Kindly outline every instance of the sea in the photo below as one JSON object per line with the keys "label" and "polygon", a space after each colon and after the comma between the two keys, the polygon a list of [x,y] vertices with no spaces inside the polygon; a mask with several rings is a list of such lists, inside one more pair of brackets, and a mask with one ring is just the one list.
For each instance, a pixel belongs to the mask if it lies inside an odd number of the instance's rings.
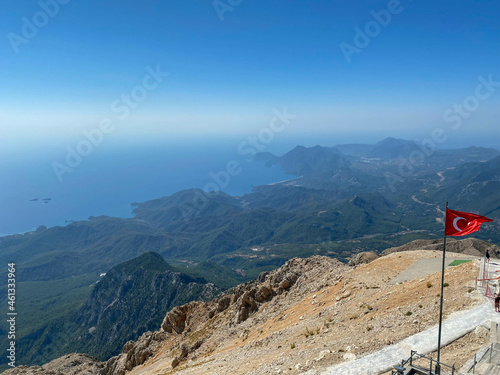
{"label": "sea", "polygon": [[[248,151],[253,147],[247,143],[241,146],[245,139],[216,141],[171,141],[125,142],[121,144],[101,145],[90,150],[81,147],[84,156],[74,157],[78,143],[59,144],[53,147],[27,147],[0,154],[0,236],[29,232],[42,225],[49,227],[66,225],[72,221],[85,220],[92,216],[104,215],[123,218],[133,217],[131,204],[167,196],[184,189],[197,188],[211,191],[216,189],[237,196],[252,192],[253,186],[269,184],[293,178],[277,166],[266,166],[265,162],[253,159]],[[260,151],[270,151],[261,145]]]}

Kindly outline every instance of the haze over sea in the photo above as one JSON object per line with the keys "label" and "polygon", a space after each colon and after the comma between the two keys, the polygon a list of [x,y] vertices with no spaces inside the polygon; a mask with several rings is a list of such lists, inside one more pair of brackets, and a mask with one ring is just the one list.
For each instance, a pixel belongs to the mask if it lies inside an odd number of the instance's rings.
{"label": "haze over sea", "polygon": [[[0,167],[1,194],[0,199],[0,234],[4,235],[32,231],[42,224],[48,227],[67,224],[67,220],[82,220],[92,216],[106,215],[120,217],[132,217],[130,203],[144,201],[170,195],[182,189],[195,188],[203,188],[212,181],[223,191],[233,195],[241,195],[251,192],[253,185],[262,185],[292,178],[277,167],[267,167],[261,161],[249,161],[249,155],[240,155],[237,150],[238,144],[222,141],[218,143],[189,143],[163,142],[115,147],[101,147],[96,149],[69,173],[64,173],[62,182],[59,181],[51,166],[54,161],[64,162],[66,153],[64,148],[55,149],[51,152],[39,150],[3,158]],[[224,178],[215,182],[210,175],[211,171],[216,175],[225,170],[227,163],[232,160],[238,161],[241,170],[239,174],[231,177],[227,186]]]}

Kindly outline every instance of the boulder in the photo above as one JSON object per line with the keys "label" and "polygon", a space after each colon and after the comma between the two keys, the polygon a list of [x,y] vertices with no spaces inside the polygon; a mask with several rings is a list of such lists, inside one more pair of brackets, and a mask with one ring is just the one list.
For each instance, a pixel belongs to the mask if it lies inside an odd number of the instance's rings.
{"label": "boulder", "polygon": [[166,315],[161,326],[162,329],[166,332],[171,333],[175,332],[179,334],[183,332],[187,316],[186,305],[178,306],[174,308],[169,312]]}
{"label": "boulder", "polygon": [[272,294],[273,293],[271,289],[264,285],[262,285],[258,290],[255,295],[255,300],[260,303],[266,301]]}

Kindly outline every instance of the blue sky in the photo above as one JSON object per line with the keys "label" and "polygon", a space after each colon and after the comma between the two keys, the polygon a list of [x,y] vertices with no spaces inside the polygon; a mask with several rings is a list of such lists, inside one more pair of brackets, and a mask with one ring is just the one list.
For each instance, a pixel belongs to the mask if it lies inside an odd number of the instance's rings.
{"label": "blue sky", "polygon": [[[483,88],[481,92],[491,94],[485,99],[472,100],[481,79],[500,82],[500,1],[428,1],[276,0],[165,1],[99,0],[2,1],[0,9],[0,140],[5,147],[19,144],[35,146],[42,144],[77,141],[83,130],[96,129],[104,118],[114,121],[112,139],[128,140],[185,137],[237,137],[254,133],[267,126],[274,110],[286,108],[297,117],[287,126],[284,137],[322,137],[329,134],[375,141],[390,135],[409,139],[429,137],[435,128],[443,128],[454,141],[475,139],[478,133],[491,141],[498,139],[498,122],[500,103],[500,87]],[[465,113],[458,128],[443,119],[443,114],[457,103],[462,104],[468,99],[473,109]],[[130,95],[133,90],[146,95],[126,113],[115,109],[124,106],[122,95]],[[151,69],[166,73],[151,90],[139,89]],[[373,33],[366,46],[355,45],[356,30]],[[358,50],[346,59],[341,48],[343,42]],[[373,13],[391,15],[385,26],[374,18]]]}

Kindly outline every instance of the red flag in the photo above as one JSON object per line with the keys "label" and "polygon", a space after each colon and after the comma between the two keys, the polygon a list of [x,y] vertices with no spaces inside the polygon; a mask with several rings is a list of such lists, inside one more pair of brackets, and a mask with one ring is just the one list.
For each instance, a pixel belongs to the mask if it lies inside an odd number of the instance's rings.
{"label": "red flag", "polygon": [[478,230],[483,222],[492,222],[493,220],[485,217],[474,214],[451,210],[447,208],[446,217],[445,232],[445,236],[461,236],[469,234],[474,232]]}

